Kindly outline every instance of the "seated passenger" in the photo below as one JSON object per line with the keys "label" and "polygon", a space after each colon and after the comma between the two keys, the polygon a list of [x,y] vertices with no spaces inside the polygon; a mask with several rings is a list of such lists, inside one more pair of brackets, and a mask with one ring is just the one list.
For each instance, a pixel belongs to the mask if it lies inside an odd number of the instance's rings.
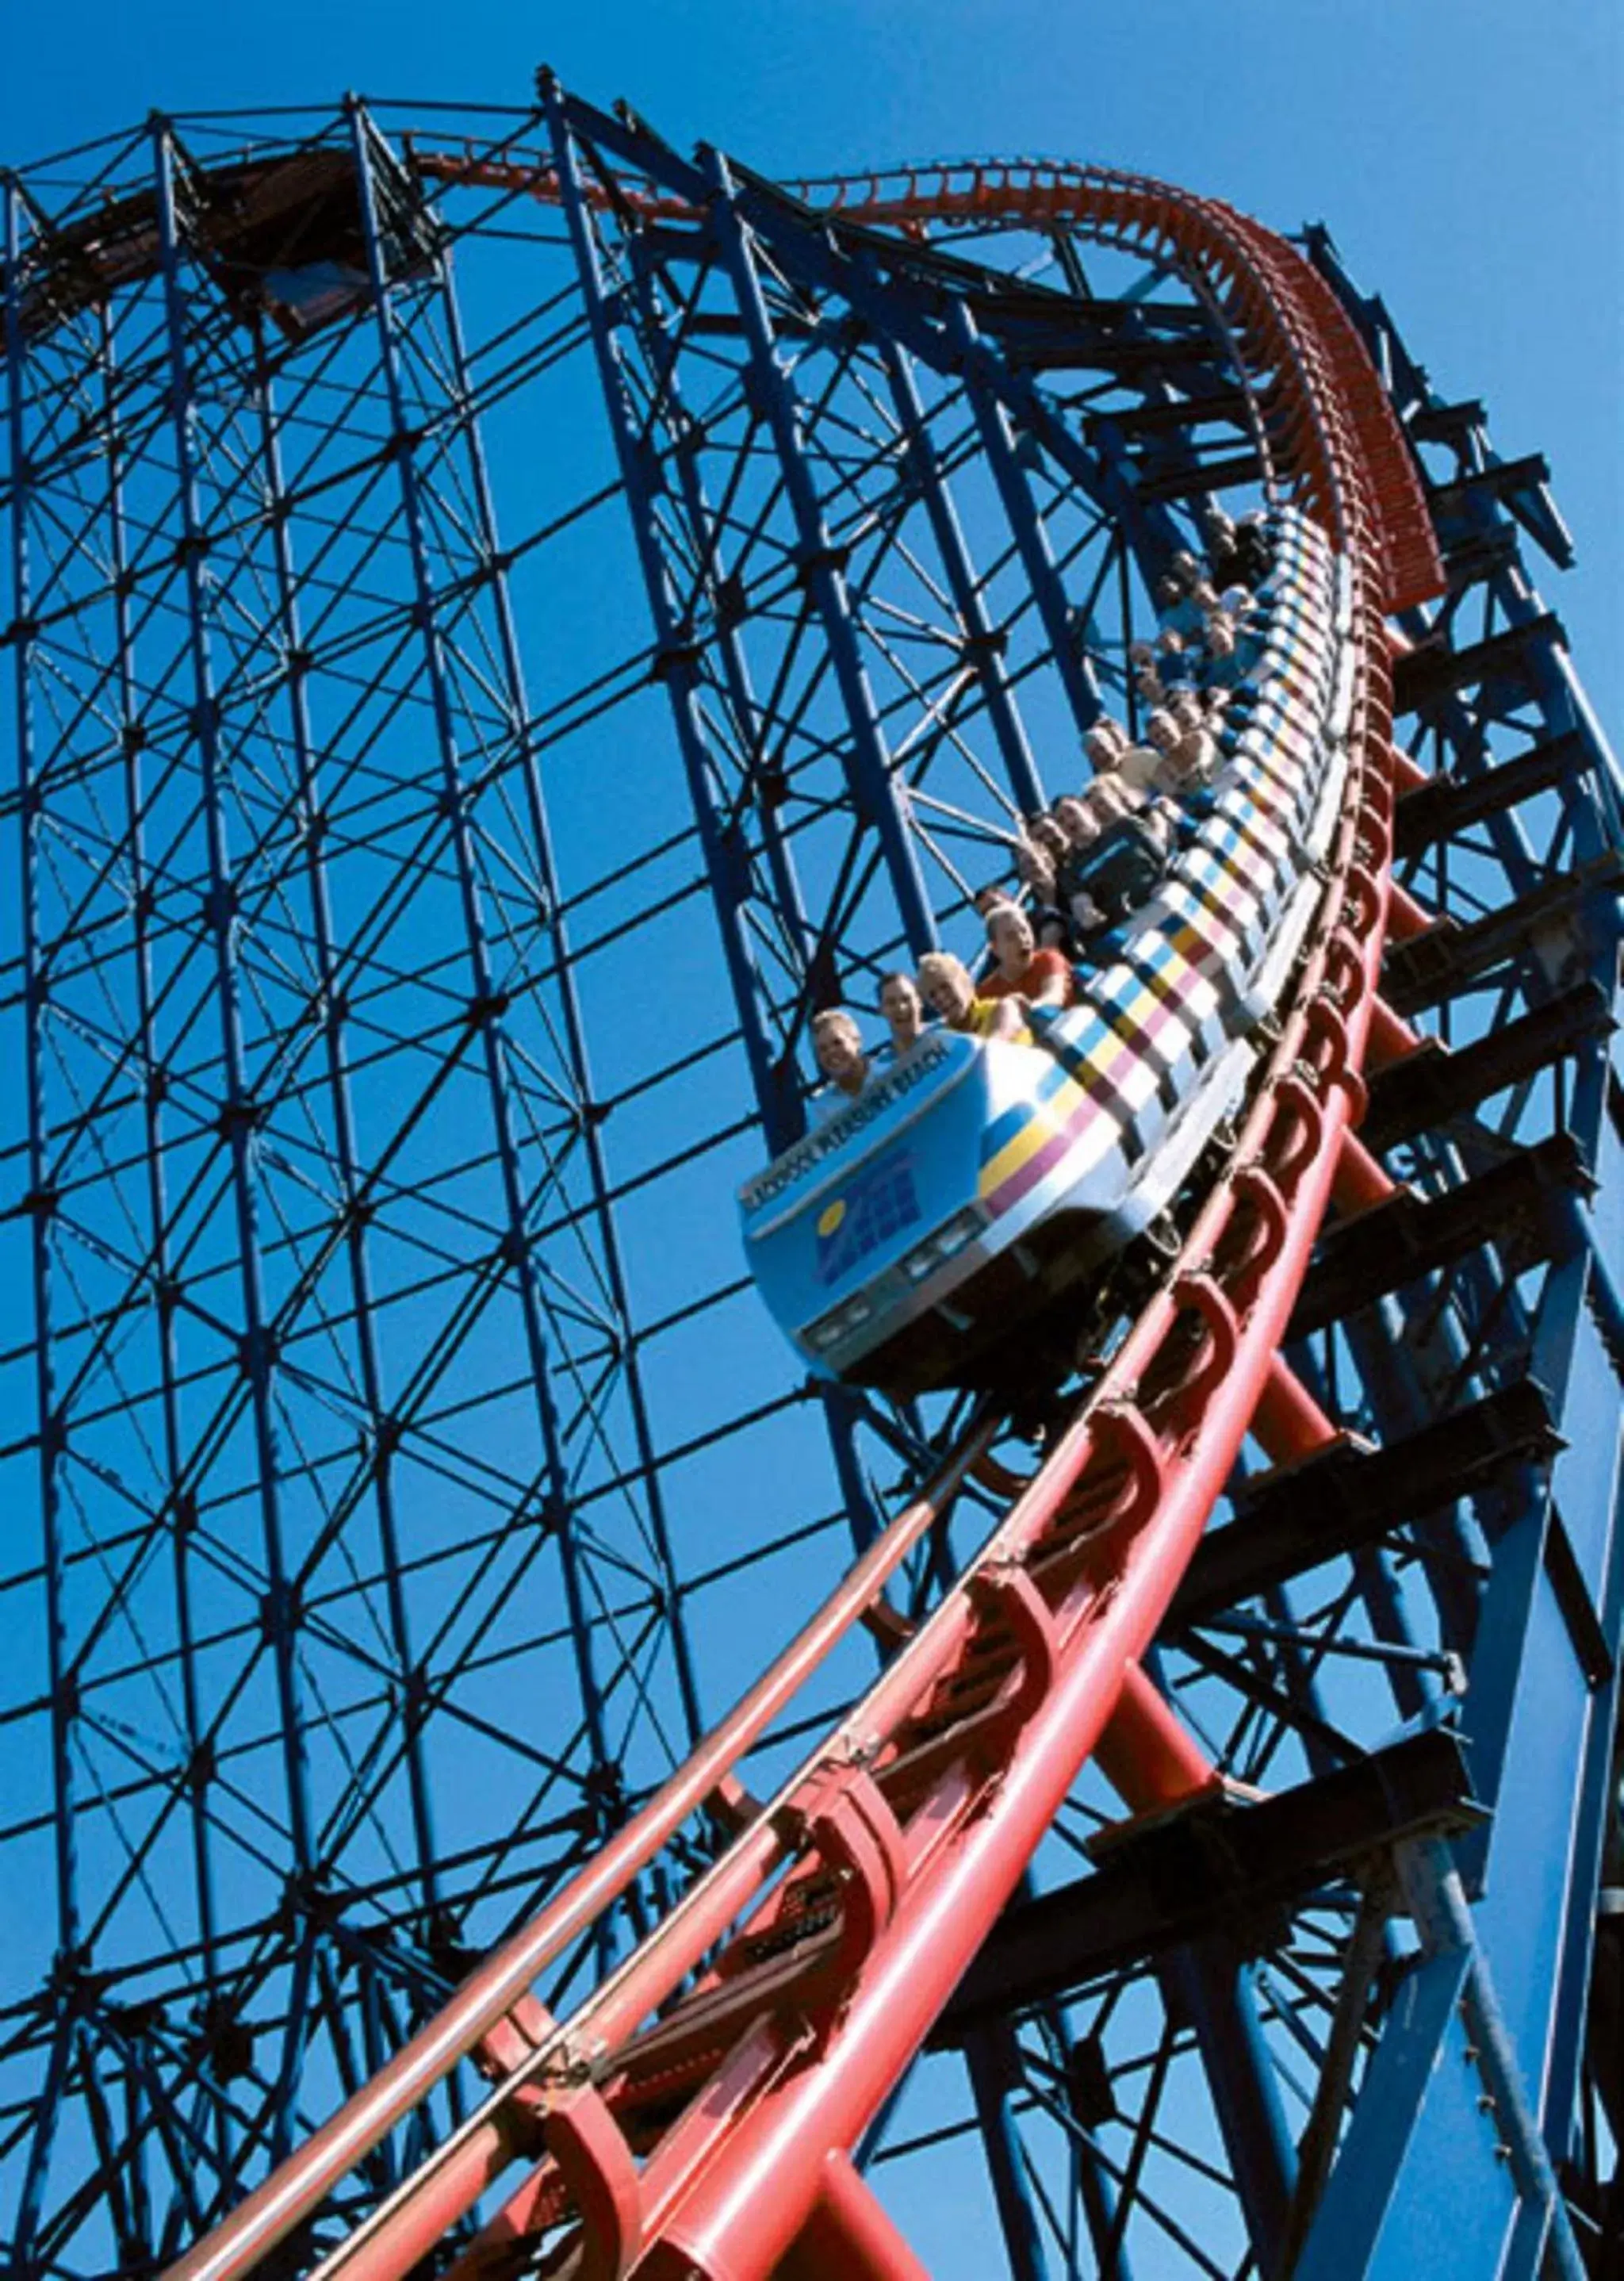
{"label": "seated passenger", "polygon": [[1202,517],[1206,536],[1209,572],[1214,584],[1222,589],[1240,575],[1235,522],[1220,505],[1213,503]]}
{"label": "seated passenger", "polygon": [[1241,517],[1234,528],[1233,543],[1236,555],[1235,576],[1256,591],[1264,585],[1272,575],[1275,562],[1275,548],[1268,535],[1264,511],[1254,510]]}
{"label": "seated passenger", "polygon": [[815,1054],[820,1071],[831,1082],[814,1098],[814,1108],[820,1119],[827,1119],[862,1093],[871,1073],[856,1021],[846,1009],[827,1009],[813,1016],[811,1026]]}
{"label": "seated passenger", "polygon": [[1221,684],[1212,684],[1199,692],[1207,725],[1216,733],[1222,727],[1226,715],[1233,700],[1234,692]]}
{"label": "seated passenger", "polygon": [[[1039,900],[1044,899],[1052,882],[1054,862],[1047,849],[1024,839],[1017,843],[1015,853],[1015,869],[1019,884]],[[985,923],[989,922],[994,910],[1003,906],[1014,906],[1017,899],[1005,892],[978,909]]]}
{"label": "seated passenger", "polygon": [[1097,724],[1086,731],[1083,740],[1085,754],[1096,773],[1102,773],[1114,768],[1119,756],[1115,740]]}
{"label": "seated passenger", "polygon": [[1080,796],[1097,824],[1103,825],[1113,814],[1130,810],[1137,802],[1139,793],[1125,785],[1123,770],[1131,762],[1138,766],[1137,758],[1144,749],[1132,743],[1124,731],[1119,738],[1102,737],[1097,729],[1089,732],[1084,742],[1096,775]]}
{"label": "seated passenger", "polygon": [[1164,861],[1171,857],[1179,845],[1187,825],[1178,802],[1164,798],[1155,798],[1141,812],[1138,819],[1159,849]]}
{"label": "seated passenger", "polygon": [[[1098,778],[1086,795],[1092,816],[1102,831],[1121,817],[1136,815],[1144,806],[1148,798],[1148,771],[1143,781],[1140,780],[1141,772],[1136,766],[1133,777],[1125,775],[1121,769]],[[1151,747],[1131,747],[1124,761],[1145,756],[1151,771],[1159,762],[1159,757]]]}
{"label": "seated passenger", "polygon": [[984,1038],[996,1037],[1015,1040],[1025,1034],[1021,1006],[1014,1000],[999,1001],[978,995],[964,963],[951,954],[932,952],[921,958],[916,984],[921,998],[951,1030]]}
{"label": "seated passenger", "polygon": [[1112,816],[1090,847],[1078,854],[1070,875],[1078,893],[1087,897],[1099,915],[1097,925],[1116,925],[1150,897],[1160,884],[1172,845],[1174,827],[1166,803],[1156,802],[1142,811]]}
{"label": "seated passenger", "polygon": [[1085,732],[1083,739],[1085,752],[1097,775],[1113,770],[1119,765],[1121,755],[1129,746],[1129,739],[1123,725],[1110,715],[1103,715]]}
{"label": "seated passenger", "polygon": [[1069,845],[1065,833],[1052,816],[1047,813],[1040,813],[1026,818],[1025,837],[1029,844],[1045,854],[1056,863],[1063,858]]}
{"label": "seated passenger", "polygon": [[1192,685],[1201,663],[1201,640],[1204,622],[1196,611],[1188,637],[1175,631],[1165,632],[1159,639],[1157,646],[1162,653],[1160,677],[1168,691],[1185,685]]}
{"label": "seated passenger", "polygon": [[1153,704],[1161,701],[1160,694],[1162,677],[1158,668],[1157,653],[1149,642],[1137,641],[1130,645],[1129,665],[1133,684],[1141,702]]}
{"label": "seated passenger", "polygon": [[1208,782],[1216,772],[1221,754],[1218,740],[1229,693],[1221,690],[1181,692],[1170,707],[1183,738],[1204,738],[1210,750],[1193,746],[1188,757],[1201,782]]}
{"label": "seated passenger", "polygon": [[1218,692],[1223,701],[1221,710],[1215,714],[1210,724],[1222,748],[1226,751],[1233,749],[1257,714],[1260,700],[1258,688],[1251,682],[1243,682],[1234,688]]}
{"label": "seated passenger", "polygon": [[[1044,948],[1068,948],[1071,931],[1056,895],[1056,862],[1046,848],[1024,840],[1017,846],[1016,858],[1017,876],[1031,898],[1030,918],[1037,940]],[[1018,909],[1010,896],[1005,894],[982,916],[989,922],[994,911],[1000,908]],[[983,967],[983,979],[991,972],[995,963],[989,958]]]}
{"label": "seated passenger", "polygon": [[[1000,903],[1009,902],[1014,900],[1008,888],[1000,883],[993,883],[978,889],[971,897],[972,908],[984,921],[992,909]],[[1017,864],[1018,869],[1021,848],[1017,845]]]}
{"label": "seated passenger", "polygon": [[1075,851],[1087,846],[1097,834],[1099,825],[1086,799],[1073,795],[1067,795],[1056,801],[1052,813],[1055,821],[1065,837],[1069,850]]}
{"label": "seated passenger", "polygon": [[[1162,765],[1162,753],[1156,742],[1152,740],[1130,747],[1122,756],[1115,781],[1128,796],[1127,804],[1133,808],[1139,807],[1155,785]],[[1152,724],[1172,717],[1159,707],[1148,715],[1146,724],[1146,738],[1151,740]]]}
{"label": "seated passenger", "polygon": [[983,978],[980,986],[982,996],[994,1000],[1019,1000],[1028,1006],[1062,1008],[1070,1003],[1075,990],[1071,963],[1059,948],[1040,948],[1032,925],[1025,913],[1012,907],[1000,907],[987,919],[987,938],[996,963],[994,972]]}
{"label": "seated passenger", "polygon": [[1218,761],[1218,747],[1203,725],[1183,726],[1171,711],[1161,711],[1152,715],[1147,725],[1147,734],[1161,760],[1151,778],[1151,789],[1172,794],[1204,787],[1210,782]]}
{"label": "seated passenger", "polygon": [[888,973],[881,978],[878,1008],[888,1028],[892,1055],[899,1061],[916,1043],[923,1032],[923,1009],[915,981],[908,973],[898,970]]}
{"label": "seated passenger", "polygon": [[1095,795],[1116,780],[1114,769],[1102,773],[1081,794],[1063,796],[1055,803],[1053,813],[1068,842],[1068,854],[1061,860],[1063,870],[1073,858],[1092,845],[1101,831],[1103,818],[1097,809]]}
{"label": "seated passenger", "polygon": [[1054,901],[1068,923],[1068,938],[1064,947],[1073,950],[1102,924],[1102,913],[1083,885],[1079,869],[1081,860],[1099,837],[1103,825],[1099,797],[1114,780],[1102,776],[1083,797],[1067,796],[1056,803],[1054,816],[1066,833],[1071,848],[1056,871]]}
{"label": "seated passenger", "polygon": [[1222,688],[1233,688],[1243,679],[1251,661],[1243,653],[1233,623],[1223,612],[1217,613],[1206,622],[1205,641],[1208,658],[1207,679],[1210,684]]}

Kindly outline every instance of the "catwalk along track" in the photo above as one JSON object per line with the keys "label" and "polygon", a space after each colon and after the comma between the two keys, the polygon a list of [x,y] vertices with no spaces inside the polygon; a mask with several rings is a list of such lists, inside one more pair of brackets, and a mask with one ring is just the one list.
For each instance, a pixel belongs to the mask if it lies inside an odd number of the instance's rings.
{"label": "catwalk along track", "polygon": [[[1425,480],[1418,445],[1448,417],[1322,244],[1291,243],[1217,200],[1110,170],[1023,162],[908,170],[785,189],[705,150],[683,159],[629,113],[603,113],[545,80],[524,128],[481,144],[413,133],[408,164],[437,194],[497,194],[541,209],[567,232],[623,483],[635,503],[649,483],[648,439],[626,383],[621,329],[661,264],[691,262],[729,282],[760,433],[775,456],[800,537],[799,576],[854,722],[860,764],[862,675],[841,646],[843,567],[811,497],[799,496],[800,414],[773,384],[788,300],[949,375],[977,397],[977,449],[1003,499],[1024,576],[1056,575],[1010,473],[1024,434],[1064,469],[1065,418],[971,313],[991,296],[960,248],[1002,231],[1094,249],[1178,280],[1228,359],[1243,471],[1277,509],[1301,514],[1335,567],[1342,615],[1310,630],[1344,673],[1338,794],[1313,863],[1306,920],[1264,1009],[1243,1097],[1203,1148],[1157,1222],[1157,1248],[1079,1369],[963,1406],[927,1479],[885,1521],[791,1644],[587,1862],[493,1952],[473,1962],[437,2012],[169,2269],[170,2281],[390,2281],[432,2269],[743,2281],[773,2272],[901,2277],[924,2271],[865,2158],[920,2053],[946,2040],[971,2054],[973,2080],[1010,2270],[1127,2270],[1118,2211],[1147,2146],[1077,2192],[1092,2248],[1043,2235],[989,2053],[1007,2022],[1047,2005],[1140,1937],[1196,1955],[1294,1896],[1352,1880],[1316,2093],[1294,2145],[1257,2084],[1256,2052],[1193,1974],[1182,2026],[1194,2032],[1246,2218],[1248,2270],[1323,2276],[1423,2270],[1603,2273],[1605,2124],[1587,2177],[1572,2151],[1581,2081],[1617,2125],[1615,2092],[1581,2062],[1595,1895],[1605,1842],[1620,1569],[1612,1513],[1620,1326],[1597,1186],[1615,1196],[1616,1097],[1607,1094],[1616,796],[1599,737],[1530,601],[1486,661],[1454,612],[1473,578],[1504,576],[1500,531],[1551,528],[1543,484],[1484,458],[1455,483]],[[1237,1657],[1288,1629],[1284,1581],[1332,1557],[1376,1612],[1372,1664],[1386,1653],[1419,1693],[1396,1740],[1349,1757],[1308,1707],[1312,1780],[1273,1795],[1217,1764],[1161,1681],[1163,1643],[1230,1609]],[[1527,1752],[1561,1749],[1560,1892],[1537,1949],[1543,1999],[1507,1986],[1511,1917],[1491,1951],[1475,1920],[1512,1906],[1510,1867],[1486,1879],[1491,1807],[1512,1827],[1526,1813]],[[586,1994],[546,2009],[537,1987],[627,1897],[686,1828],[709,1831],[668,1904]],[[699,776],[695,632],[639,522],[656,675]],[[1035,1895],[1027,1881],[1087,1763],[1123,1802],[1079,1886]],[[985,1535],[934,1594],[900,1614],[887,1594],[971,1491],[994,1508]],[[1464,919],[1427,862],[1480,827],[1520,895]],[[1404,1632],[1385,1563],[1435,1559],[1459,1630],[1417,1645]],[[1527,1148],[1474,1111],[1569,1070],[1566,1129]],[[1568,783],[1587,817],[1548,861],[1513,846],[1515,803]],[[1456,993],[1490,983],[1525,997],[1451,1050],[1415,1025]],[[1315,1338],[1355,1316],[1373,1396],[1353,1433]],[[1598,1478],[1552,1502],[1566,1388],[1582,1379]],[[1525,1656],[1577,1659],[1574,1700],[1526,1725]],[[1444,744],[1543,706],[1526,754],[1474,754],[1452,770]],[[1108,507],[1152,559],[1179,533],[1125,474]],[[747,1769],[762,1739],[806,1713],[800,1764],[753,1797]],[[821,1726],[815,1710],[856,1640],[878,1645],[878,1675]],[[1428,1343],[1448,1306],[1448,1279],[1466,1260],[1481,1337]],[[1428,2201],[1474,2227],[1473,2263],[1427,2246]],[[429,2138],[401,2130],[453,2077],[481,2079]],[[1087,2124],[1088,2051],[1051,2026]],[[1403,1532],[1480,1496],[1479,1517],[1411,1542]],[[929,947],[929,911],[910,911],[898,859],[902,937]],[[996,630],[966,624],[997,692]],[[1436,1133],[1435,1155],[1396,1173],[1383,1161]],[[1501,545],[1487,571],[1462,568],[1473,545]]]}

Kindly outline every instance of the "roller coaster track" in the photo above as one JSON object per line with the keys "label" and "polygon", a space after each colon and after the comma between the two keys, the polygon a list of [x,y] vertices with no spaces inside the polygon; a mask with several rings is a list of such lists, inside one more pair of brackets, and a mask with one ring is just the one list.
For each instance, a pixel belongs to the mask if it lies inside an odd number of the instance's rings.
{"label": "roller coaster track", "polygon": [[[470,2056],[491,2080],[483,2102],[316,2268],[321,2281],[381,2281],[409,2273],[476,2204],[507,2197],[450,2269],[462,2281],[522,2269],[543,2235],[568,2227],[545,2269],[592,2276],[741,2277],[785,2270],[898,2275],[923,2270],[853,2168],[851,2150],[911,2062],[1017,1885],[1084,1762],[1095,1752],[1135,1813],[1167,1808],[1219,1779],[1140,1667],[1247,1434],[1285,1464],[1333,1442],[1334,1427],[1279,1352],[1326,1209],[1371,1203],[1389,1184],[1357,1140],[1367,1071],[1404,1055],[1410,1035],[1377,994],[1385,939],[1419,917],[1391,904],[1395,797],[1415,776],[1393,746],[1390,614],[1438,592],[1442,571],[1411,454],[1363,345],[1332,290],[1296,249],[1229,207],[1149,181],[1088,169],[1010,163],[806,184],[796,194],[840,233],[1060,224],[1179,270],[1233,340],[1271,484],[1310,511],[1351,570],[1357,663],[1346,795],[1317,918],[1237,1140],[1156,1292],[1025,1481],[991,1458],[998,1421],[982,1419],[728,1719],[575,1882],[467,1979],[442,2013],[171,2273],[171,2281],[235,2281],[258,2271],[396,2123]],[[866,1615],[971,1473],[1007,1492],[1009,1508],[955,1583],[770,1801],[750,1800],[736,1775],[748,1749]],[[543,1967],[583,1936],[703,1801],[731,1822],[731,1842],[652,1933],[568,2019],[547,2017],[530,1991]],[[521,187],[580,212],[568,163],[416,152],[422,172]],[[617,194],[632,212],[692,220],[696,201],[656,195],[629,173]],[[771,190],[717,164],[711,194],[749,213]]]}

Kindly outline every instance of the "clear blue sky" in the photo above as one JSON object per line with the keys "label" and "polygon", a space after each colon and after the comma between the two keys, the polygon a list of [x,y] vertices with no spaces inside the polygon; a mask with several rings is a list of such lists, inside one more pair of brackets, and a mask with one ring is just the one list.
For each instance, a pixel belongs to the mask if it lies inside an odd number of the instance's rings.
{"label": "clear blue sky", "polygon": [[[1139,167],[1230,198],[1285,230],[1323,219],[1359,281],[1380,290],[1441,387],[1485,398],[1503,453],[1544,450],[1581,556],[1577,572],[1541,582],[1569,628],[1579,668],[1616,743],[1624,726],[1624,465],[1620,413],[1624,360],[1624,6],[1609,0],[1238,0],[1210,7],[1191,0],[620,0],[620,5],[522,8],[507,0],[287,0],[251,8],[236,0],[8,0],[0,89],[0,162],[20,163],[162,110],[328,102],[347,89],[378,97],[523,103],[540,60],[598,103],[623,95],[680,145],[704,135],[768,170],[797,174],[940,154],[1042,152]],[[956,2211],[911,2210],[918,2247],[946,2272]],[[983,2253],[957,2240],[965,2272]]]}
{"label": "clear blue sky", "polygon": [[1545,583],[1567,622],[1581,671],[1616,741],[1624,705],[1620,599],[1624,584],[1624,12],[1613,0],[1143,0],[1109,7],[1080,0],[619,0],[618,6],[521,7],[502,0],[287,0],[251,9],[238,0],[87,0],[53,7],[11,0],[0,89],[0,159],[22,161],[160,109],[325,100],[340,92],[523,102],[538,60],[600,103],[623,95],[680,144],[703,135],[771,170],[816,171],[923,154],[1036,151],[1132,165],[1231,197],[1280,228],[1325,219],[1360,280],[1379,286],[1440,383],[1487,398],[1503,452],[1546,451],[1582,555],[1578,573]]}

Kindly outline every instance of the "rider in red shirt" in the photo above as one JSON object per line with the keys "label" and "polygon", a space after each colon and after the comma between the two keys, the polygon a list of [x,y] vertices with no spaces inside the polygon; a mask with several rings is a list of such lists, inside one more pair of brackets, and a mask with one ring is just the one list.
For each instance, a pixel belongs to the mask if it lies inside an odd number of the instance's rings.
{"label": "rider in red shirt", "polygon": [[1018,907],[1007,904],[995,907],[986,916],[987,939],[995,962],[993,970],[977,985],[981,997],[994,1000],[1020,996],[1029,1006],[1062,1008],[1071,1004],[1076,989],[1071,965],[1061,950],[1038,948],[1030,919]]}

